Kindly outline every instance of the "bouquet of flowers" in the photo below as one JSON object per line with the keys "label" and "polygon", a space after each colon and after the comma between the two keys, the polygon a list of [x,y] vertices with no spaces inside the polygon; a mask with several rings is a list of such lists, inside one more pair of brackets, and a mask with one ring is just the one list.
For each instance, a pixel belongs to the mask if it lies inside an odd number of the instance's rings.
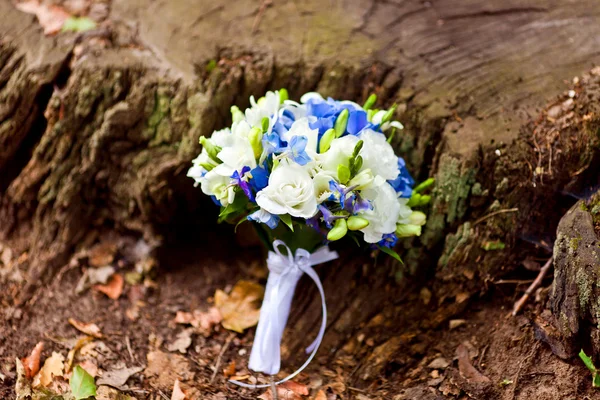
{"label": "bouquet of flowers", "polygon": [[249,366],[253,370],[273,374],[279,371],[280,361],[279,347],[296,284],[303,272],[309,274],[321,291],[323,307],[323,324],[315,342],[307,350],[312,353],[306,366],[317,350],[325,328],[326,310],[321,283],[311,266],[337,258],[337,254],[327,248],[326,243],[349,237],[359,244],[365,243],[397,258],[393,248],[399,238],[419,235],[426,219],[424,212],[412,210],[429,202],[429,196],[420,193],[434,181],[429,180],[416,187],[403,159],[396,155],[390,143],[396,131],[403,129],[402,123],[392,120],[396,107],[385,110],[375,109],[376,96],[372,94],[363,106],[350,101],[337,101],[312,92],[303,95],[299,103],[288,99],[287,90],[269,92],[257,101],[251,96],[250,107],[243,112],[234,105],[231,109],[233,123],[231,127],[214,132],[210,138],[201,137],[202,150],[187,173],[220,208],[219,220],[238,223],[248,220],[255,222],[259,235],[271,249],[267,262],[270,272]]}

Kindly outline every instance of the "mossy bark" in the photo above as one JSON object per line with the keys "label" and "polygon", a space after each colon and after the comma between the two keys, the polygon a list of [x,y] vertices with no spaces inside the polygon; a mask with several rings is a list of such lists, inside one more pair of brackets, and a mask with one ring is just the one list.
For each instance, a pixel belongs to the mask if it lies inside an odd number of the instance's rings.
{"label": "mossy bark", "polygon": [[[338,263],[321,269],[330,309],[330,328],[324,344],[324,358],[350,352],[366,361],[356,369],[358,378],[371,379],[384,372],[389,361],[405,350],[418,329],[436,327],[468,304],[466,299],[482,290],[487,282],[513,269],[521,253],[535,250],[525,242],[550,243],[558,220],[571,203],[562,193],[575,191],[598,174],[599,76],[590,73],[574,86],[575,96],[561,95],[532,120],[532,106],[542,104],[565,88],[563,81],[581,73],[599,57],[586,42],[600,35],[598,24],[560,24],[565,20],[600,14],[595,0],[566,5],[540,1],[540,8],[506,8],[504,0],[476,3],[468,10],[460,2],[445,0],[426,5],[421,2],[351,2],[330,10],[337,23],[324,18],[321,1],[273,5],[260,19],[254,2],[215,2],[211,17],[181,1],[162,3],[138,0],[113,2],[110,18],[114,20],[110,37],[106,41],[70,34],[46,39],[35,22],[6,3],[0,3],[0,159],[0,238],[20,253],[28,253],[19,266],[29,274],[21,302],[29,299],[35,288],[49,280],[74,251],[95,241],[97,231],[134,232],[156,241],[191,227],[210,227],[216,216],[209,203],[184,175],[199,148],[198,137],[229,124],[229,105],[247,106],[249,96],[285,86],[296,100],[302,93],[316,90],[325,95],[362,101],[372,92],[378,93],[382,105],[398,104],[398,117],[407,127],[393,142],[418,179],[436,176],[429,221],[422,236],[399,245],[405,264],[346,253]],[[321,316],[305,310],[318,309],[316,292],[308,285],[295,308],[296,331],[315,331]],[[426,321],[413,289],[426,283],[434,295]],[[285,342],[291,359],[305,338],[298,334]],[[355,338],[359,332],[375,338],[374,346],[364,346]],[[529,28],[534,23],[543,23],[544,31]],[[570,61],[555,55],[571,53]],[[547,62],[554,67],[539,71]]]}

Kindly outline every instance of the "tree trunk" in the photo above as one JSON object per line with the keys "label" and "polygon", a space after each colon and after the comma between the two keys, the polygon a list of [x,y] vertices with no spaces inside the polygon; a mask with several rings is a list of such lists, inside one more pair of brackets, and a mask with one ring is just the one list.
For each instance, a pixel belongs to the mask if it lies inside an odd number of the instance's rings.
{"label": "tree trunk", "polygon": [[[419,180],[435,175],[437,183],[424,235],[403,245],[404,265],[382,260],[377,267],[367,256],[345,255],[337,264],[319,268],[326,289],[331,317],[322,355],[348,353],[362,356],[364,363],[356,368],[356,378],[370,380],[380,375],[391,360],[401,364],[414,330],[435,327],[466,306],[469,296],[483,291],[487,282],[511,271],[523,255],[551,245],[559,217],[574,203],[567,193],[576,193],[598,175],[599,159],[598,71],[564,85],[600,61],[600,7],[596,1],[558,2],[545,0],[519,1],[388,1],[278,2],[268,6],[252,1],[217,1],[192,9],[185,1],[114,0],[105,31],[44,37],[35,20],[2,1],[0,10],[0,238],[28,257],[20,266],[28,271],[28,285],[20,300],[25,302],[36,287],[49,280],[77,248],[89,244],[91,230],[129,232],[168,242],[192,226],[212,226],[217,212],[184,175],[199,149],[198,138],[228,124],[229,105],[247,106],[249,96],[285,86],[296,100],[303,92],[318,91],[326,96],[362,101],[374,91],[384,104],[398,103],[398,117],[407,127],[394,143]],[[296,331],[315,331],[321,316],[305,310],[318,309],[316,292],[307,283],[295,309]],[[429,280],[431,317],[425,322],[413,288]],[[356,335],[360,330],[377,339],[372,349],[357,346]],[[295,354],[303,337],[287,338],[288,355]],[[541,113],[535,108],[553,99]]]}

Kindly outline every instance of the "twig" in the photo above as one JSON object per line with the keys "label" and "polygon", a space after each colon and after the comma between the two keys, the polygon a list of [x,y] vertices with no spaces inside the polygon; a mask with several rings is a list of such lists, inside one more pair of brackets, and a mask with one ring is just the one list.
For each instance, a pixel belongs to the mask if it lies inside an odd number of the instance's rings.
{"label": "twig", "polygon": [[235,333],[230,333],[230,334],[222,348],[218,356],[215,364],[213,373],[210,380],[211,385],[214,381],[219,370],[222,360],[222,358],[224,354],[228,348],[231,342],[235,336]]}
{"label": "twig", "polygon": [[130,357],[131,359],[131,361],[136,361],[135,357],[133,353],[129,336],[126,336],[125,339],[126,346]]}
{"label": "twig", "polygon": [[518,368],[518,369],[513,382],[514,382],[512,389],[512,394],[511,399],[514,400],[516,395],[516,392],[518,384],[521,371],[525,362],[532,358],[537,352],[540,345],[540,341],[536,341],[533,348],[531,350],[528,355],[523,358],[520,362]]}
{"label": "twig", "polygon": [[501,279],[492,283],[497,284],[518,284],[516,285],[525,284],[529,284],[533,282],[535,280],[529,279],[531,280],[505,280]]}
{"label": "twig", "polygon": [[366,391],[361,389],[349,386],[347,388],[352,391],[358,392],[361,393],[367,393]]}
{"label": "twig", "polygon": [[512,313],[512,316],[516,316],[527,301],[528,299],[533,293],[541,284],[546,274],[552,265],[553,256],[546,263],[540,270],[535,280],[533,281],[524,294],[514,305]]}
{"label": "twig", "polygon": [[263,0],[253,23],[252,30],[252,34],[254,34],[257,30],[263,15],[267,7],[272,4],[272,0]]}
{"label": "twig", "polygon": [[517,208],[513,208],[509,209],[504,209],[493,212],[482,217],[477,220],[473,223],[473,226],[478,224],[484,221],[489,218],[493,217],[493,216],[505,213],[517,212],[520,210]]}
{"label": "twig", "polygon": [[275,384],[275,381],[273,376],[270,376],[270,383],[272,394],[273,400],[278,400],[277,388]]}
{"label": "twig", "polygon": [[483,367],[482,366],[482,363],[485,356],[486,352],[490,346],[489,342],[488,344],[486,344],[482,351],[482,352],[479,358],[478,363],[479,368]]}

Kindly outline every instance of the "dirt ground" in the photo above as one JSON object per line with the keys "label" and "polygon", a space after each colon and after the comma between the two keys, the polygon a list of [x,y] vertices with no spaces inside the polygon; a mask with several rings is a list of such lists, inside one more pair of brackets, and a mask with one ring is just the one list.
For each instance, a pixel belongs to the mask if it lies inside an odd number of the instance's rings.
{"label": "dirt ground", "polygon": [[[173,322],[178,312],[206,311],[213,305],[215,289],[231,290],[231,285],[241,279],[265,283],[259,248],[241,248],[221,231],[177,246],[167,245],[154,252],[160,267],[149,274],[145,284],[125,283],[120,297],[114,301],[93,287],[77,294],[76,288],[85,269],[94,269],[89,264],[110,260],[120,274],[127,276],[132,267],[128,260],[134,241],[105,235],[98,237],[99,242],[118,242],[117,250],[79,254],[50,285],[40,290],[29,304],[23,307],[10,305],[10,290],[19,286],[13,281],[5,281],[0,329],[0,398],[15,398],[15,358],[25,358],[38,342],[43,342],[42,363],[54,352],[66,355],[83,335],[68,322],[70,318],[99,326],[102,336],[75,353],[75,362],[96,373],[98,382],[111,371],[138,367],[133,375],[119,386],[119,391],[138,399],[170,399],[175,380],[179,380],[189,398],[208,399],[255,399],[261,392],[239,388],[226,382],[228,376],[248,375],[247,363],[253,335],[253,328],[241,334],[229,331],[217,324],[209,330]],[[527,307],[524,316],[506,317],[515,300],[536,273],[526,271],[515,281],[507,280],[492,287],[486,296],[472,301],[467,311],[435,329],[428,328],[436,317],[436,311],[423,313],[422,309],[427,301],[426,290],[416,290],[399,307],[419,312],[421,320],[405,332],[396,332],[403,344],[381,376],[365,381],[355,374],[362,360],[351,357],[348,349],[340,349],[329,354],[320,353],[315,362],[294,381],[305,386],[311,397],[289,398],[362,399],[573,399],[598,398],[591,386],[591,376],[579,360],[564,362],[552,354],[547,346],[535,340],[530,319],[540,307],[543,291]],[[353,346],[379,346],[378,338],[358,334]],[[385,314],[372,319],[385,328]],[[293,323],[285,333],[295,335]],[[284,371],[293,368],[284,360]],[[545,286],[550,285],[552,279],[546,279]]]}

